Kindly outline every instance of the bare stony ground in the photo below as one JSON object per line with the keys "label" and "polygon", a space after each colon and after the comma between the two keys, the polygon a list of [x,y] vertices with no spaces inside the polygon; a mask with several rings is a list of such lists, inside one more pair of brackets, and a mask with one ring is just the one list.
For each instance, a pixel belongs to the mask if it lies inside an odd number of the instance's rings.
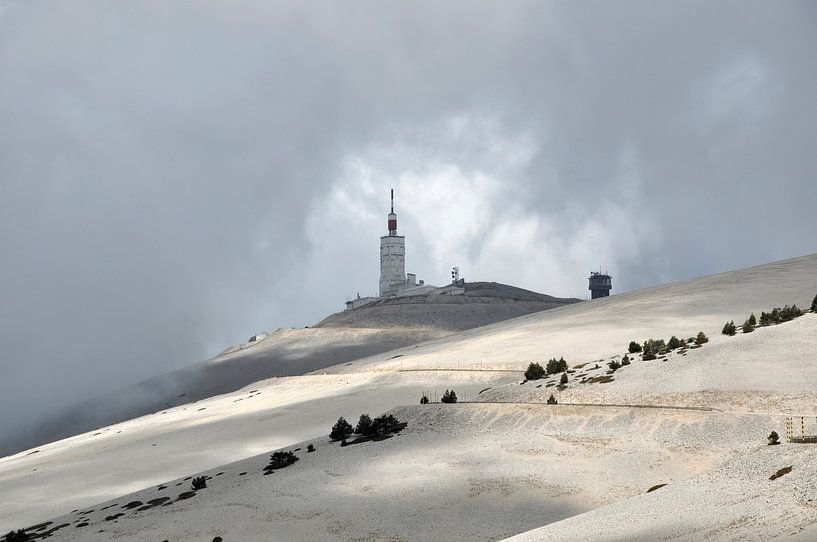
{"label": "bare stony ground", "polygon": [[[252,540],[536,540],[815,540],[816,444],[765,445],[772,429],[785,440],[785,420],[790,415],[805,416],[808,434],[817,434],[816,315],[730,337],[719,335],[724,322],[790,303],[808,307],[817,292],[817,254],[801,258],[663,286],[534,314],[325,368],[312,375],[266,380],[243,390],[178,407],[0,459],[0,530],[23,527],[59,515],[39,533],[64,525],[52,534],[58,540]],[[374,415],[388,410],[409,424],[397,437],[343,447],[324,436],[340,414],[354,421],[362,411]],[[606,363],[622,356],[630,340],[693,336],[702,329],[711,339],[699,348],[688,347],[652,362],[639,359],[612,373]],[[561,356],[569,361],[568,384],[561,387],[556,376],[525,382],[521,374],[530,362]],[[296,450],[300,461],[267,477],[261,472],[273,450]],[[437,396],[447,387],[477,403],[416,405],[421,392]],[[207,487],[190,496],[190,476],[200,472],[211,477]],[[786,466],[792,470],[771,481],[770,476]],[[552,393],[560,404],[543,404]],[[313,443],[318,450],[306,454],[306,443]]]}

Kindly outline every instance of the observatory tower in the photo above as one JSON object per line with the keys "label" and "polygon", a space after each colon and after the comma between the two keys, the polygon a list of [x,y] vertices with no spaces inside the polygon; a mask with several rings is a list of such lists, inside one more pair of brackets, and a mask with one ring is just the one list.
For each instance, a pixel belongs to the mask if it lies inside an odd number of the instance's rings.
{"label": "observatory tower", "polygon": [[594,271],[589,278],[589,288],[591,292],[591,299],[596,299],[602,297],[607,297],[612,287],[611,282],[611,276],[608,274]]}
{"label": "observatory tower", "polygon": [[407,286],[407,280],[405,269],[405,237],[397,234],[397,216],[394,211],[393,188],[391,194],[391,210],[388,216],[388,235],[380,237],[380,269],[379,296],[383,297]]}

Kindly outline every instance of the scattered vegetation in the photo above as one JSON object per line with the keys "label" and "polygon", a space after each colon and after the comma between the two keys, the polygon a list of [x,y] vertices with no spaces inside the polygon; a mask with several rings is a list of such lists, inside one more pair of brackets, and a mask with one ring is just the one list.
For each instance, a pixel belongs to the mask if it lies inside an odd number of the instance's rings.
{"label": "scattered vegetation", "polygon": [[442,404],[443,403],[457,403],[457,396],[454,390],[446,390],[443,395],[441,399]]}
{"label": "scattered vegetation", "polygon": [[560,384],[562,385],[566,385],[568,382],[568,377],[566,372],[564,372],[561,377],[560,380]]}
{"label": "scattered vegetation", "polygon": [[300,459],[291,451],[276,451],[271,456],[270,462],[264,469],[266,475],[273,471],[284,468],[298,461]]}
{"label": "scattered vegetation", "polygon": [[630,341],[628,349],[629,353],[638,353],[642,351],[642,347],[635,341]]}
{"label": "scattered vegetation", "polygon": [[685,345],[685,341],[679,339],[673,335],[666,344],[666,348],[669,350],[674,350],[679,348]]}
{"label": "scattered vegetation", "polygon": [[699,346],[704,344],[708,342],[709,340],[707,336],[705,335],[703,331],[699,331],[695,338],[694,343]]}
{"label": "scattered vegetation", "polygon": [[747,319],[744,323],[742,327],[742,330],[744,334],[753,332],[755,328],[755,326]]}
{"label": "scattered vegetation", "polygon": [[527,380],[537,380],[545,377],[546,373],[545,369],[537,362],[535,363],[530,363],[524,375]]}
{"label": "scattered vegetation", "polygon": [[774,325],[792,320],[802,315],[803,311],[794,304],[790,307],[787,305],[782,308],[774,308],[768,313],[762,310],[759,322],[760,326],[764,326]]}
{"label": "scattered vegetation", "polygon": [[546,367],[546,371],[548,375],[561,373],[567,371],[568,367],[567,363],[562,356],[558,361],[554,358],[549,360]]}
{"label": "scattered vegetation", "polygon": [[192,479],[191,485],[193,490],[199,490],[203,489],[207,487],[207,479],[204,475],[199,477],[196,477]]}
{"label": "scattered vegetation", "polygon": [[621,365],[623,366],[628,365],[632,362],[631,361],[628,355],[625,354],[621,361]]}
{"label": "scattered vegetation", "polygon": [[16,531],[11,531],[4,536],[4,542],[26,542],[30,540],[29,536],[27,534],[24,530],[18,530]]}
{"label": "scattered vegetation", "polygon": [[424,394],[423,394],[420,400],[420,404],[422,405],[430,403],[429,402],[429,398]]}
{"label": "scattered vegetation", "polygon": [[614,360],[613,360],[608,363],[608,367],[610,368],[611,372],[615,372],[617,370],[621,367],[621,365],[618,361]]}
{"label": "scattered vegetation", "polygon": [[335,441],[345,439],[352,435],[355,429],[341,416],[336,423],[332,428],[330,434],[330,438]]}
{"label": "scattered vegetation", "polygon": [[549,398],[547,400],[547,404],[553,405],[557,404],[557,401],[553,394],[551,394]]}
{"label": "scattered vegetation", "polygon": [[747,321],[750,325],[755,326],[757,325],[757,320],[753,312],[752,312],[747,320]]}
{"label": "scattered vegetation", "polygon": [[730,321],[725,324],[722,330],[722,334],[725,335],[730,336],[734,336],[736,333],[736,327],[734,321]]}
{"label": "scattered vegetation", "polygon": [[647,361],[655,360],[657,357],[655,353],[651,352],[644,352],[642,355],[642,360]]}
{"label": "scattered vegetation", "polygon": [[792,470],[792,466],[788,466],[780,469],[770,476],[769,480],[774,480],[781,477],[786,474],[790,473]]}
{"label": "scattered vegetation", "polygon": [[780,444],[779,440],[779,436],[777,432],[776,431],[772,431],[767,438],[768,442],[768,445],[776,445]]}

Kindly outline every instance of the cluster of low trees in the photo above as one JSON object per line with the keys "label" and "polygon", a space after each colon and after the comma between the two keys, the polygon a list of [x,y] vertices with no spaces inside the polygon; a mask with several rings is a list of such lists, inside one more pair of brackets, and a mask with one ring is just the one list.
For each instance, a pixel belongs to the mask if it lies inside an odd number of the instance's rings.
{"label": "cluster of low trees", "polygon": [[400,431],[405,427],[405,423],[400,422],[396,417],[390,414],[377,417],[373,419],[367,414],[362,414],[359,419],[357,426],[354,427],[341,416],[330,431],[330,438],[335,441],[349,439],[354,433],[364,437],[379,436],[383,436]]}
{"label": "cluster of low trees", "polygon": [[544,368],[539,362],[530,363],[524,375],[527,380],[537,380],[545,377],[546,376],[566,372],[568,368],[568,364],[564,358],[560,356],[560,359],[551,358]]}
{"label": "cluster of low trees", "polygon": [[11,531],[4,536],[4,542],[26,542],[31,540],[27,533],[23,530],[19,530],[15,531]]}
{"label": "cluster of low trees", "polygon": [[[632,340],[627,347],[630,354],[641,353],[643,360],[655,360],[659,355],[664,355],[676,349],[685,349],[687,345],[693,343],[698,346],[702,345],[710,341],[703,331],[699,331],[697,335],[684,340],[673,335],[667,342],[662,339],[647,339],[642,345]],[[626,355],[627,363],[620,363],[616,362],[619,366],[628,364],[630,360]]]}
{"label": "cluster of low trees", "polygon": [[[741,327],[742,333],[751,333],[759,326],[764,327],[790,321],[802,315],[806,312],[793,303],[792,307],[787,305],[782,308],[776,307],[769,312],[761,311],[759,321],[753,313],[747,318]],[[733,320],[725,323],[722,329],[722,335],[733,336],[737,333],[737,327]],[[817,313],[817,295],[812,303],[811,310]]]}

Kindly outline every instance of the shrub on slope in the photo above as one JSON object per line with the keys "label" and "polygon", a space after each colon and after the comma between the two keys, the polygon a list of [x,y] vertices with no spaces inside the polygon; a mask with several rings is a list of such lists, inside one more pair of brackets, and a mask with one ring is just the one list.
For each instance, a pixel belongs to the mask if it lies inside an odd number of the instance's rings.
{"label": "shrub on slope", "polygon": [[336,441],[345,439],[352,435],[355,429],[341,416],[336,423],[332,428],[330,434],[330,438]]}
{"label": "shrub on slope", "polygon": [[730,336],[734,336],[736,333],[736,327],[733,320],[725,324],[722,330],[722,334],[725,335]]}
{"label": "shrub on slope", "polygon": [[441,399],[442,404],[443,403],[457,403],[457,398],[456,393],[452,390],[446,390],[443,395]]}
{"label": "shrub on slope", "polygon": [[545,377],[546,373],[545,369],[537,362],[535,363],[530,363],[529,366],[525,372],[524,375],[527,380],[537,380]]}

